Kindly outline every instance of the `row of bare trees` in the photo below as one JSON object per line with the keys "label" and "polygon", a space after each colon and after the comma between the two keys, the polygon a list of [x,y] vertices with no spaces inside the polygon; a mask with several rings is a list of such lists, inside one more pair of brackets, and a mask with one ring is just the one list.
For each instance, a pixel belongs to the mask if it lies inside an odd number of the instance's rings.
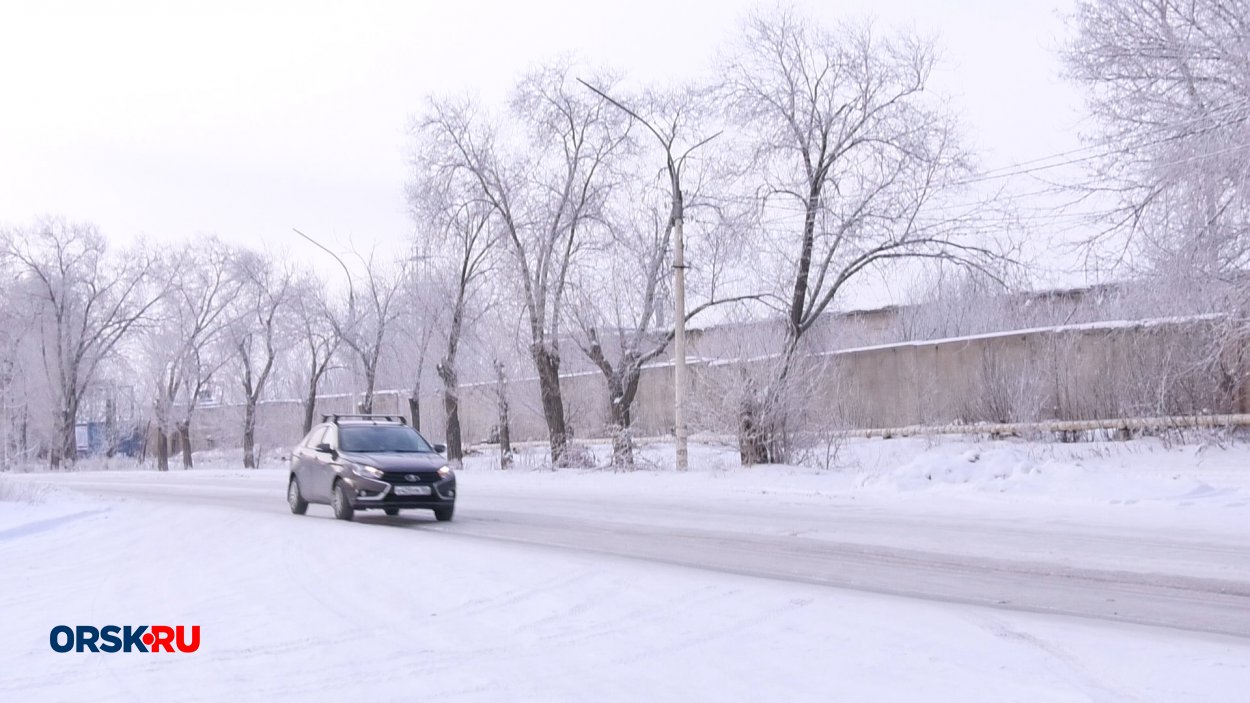
{"label": "row of bare trees", "polygon": [[[752,353],[764,360],[717,401],[735,420],[744,463],[790,460],[812,364],[831,316],[864,283],[904,281],[921,269],[959,277],[973,287],[928,304],[962,315],[989,315],[977,301],[1024,280],[1001,209],[979,196],[977,164],[949,101],[930,90],[937,52],[929,39],[852,22],[826,26],[785,8],[749,16],[708,77],[668,86],[639,86],[614,73],[565,60],[528,70],[500,105],[460,95],[428,96],[413,120],[408,203],[415,227],[397,255],[324,245],[320,272],[208,237],[163,253],[142,246],[113,251],[92,227],[51,219],[4,231],[0,244],[5,300],[0,321],[23,334],[1,349],[0,380],[42,378],[54,466],[75,456],[77,415],[85,392],[105,374],[141,376],[163,468],[175,442],[189,466],[194,415],[201,400],[223,386],[244,409],[241,433],[245,464],[255,465],[257,406],[280,389],[302,399],[307,430],[326,385],[347,389],[369,413],[380,382],[410,388],[409,414],[421,426],[424,383],[440,385],[443,426],[427,430],[446,439],[453,462],[464,455],[460,397],[466,381],[506,386],[509,372],[535,377],[553,465],[576,464],[575,426],[560,378],[575,362],[599,372],[612,426],[614,464],[633,464],[633,410],[646,365],[668,362],[686,321],[769,318],[779,323]],[[1250,99],[1247,3],[1242,0],[1086,0],[1074,14],[1075,39],[1066,55],[1072,76],[1090,88],[1092,110],[1104,126],[1085,158],[1097,171],[1078,187],[1114,201],[1105,236],[1090,243],[1092,252],[1118,234],[1116,250],[1147,274],[1185,281],[1208,309],[1231,311],[1228,338],[1244,337],[1248,306]],[[902,333],[909,339],[994,323],[926,314]],[[326,285],[325,266],[342,268],[343,283]],[[501,394],[499,435],[507,438],[507,398]],[[1245,366],[1230,360],[1230,384]]]}
{"label": "row of bare trees", "polygon": [[1084,193],[1110,202],[1099,235],[1090,240],[1091,249],[1123,274],[1148,279],[1200,310],[1220,312],[1222,322],[1208,361],[1221,367],[1228,391],[1244,383],[1247,363],[1244,340],[1250,332],[1250,128],[1250,2],[1243,0],[1082,0],[1072,16],[1073,37],[1064,55],[1070,76],[1087,90],[1089,109],[1097,120],[1097,128],[1089,137],[1089,180],[1075,186]]}
{"label": "row of bare trees", "polygon": [[[632,463],[631,409],[644,365],[667,356],[678,324],[724,302],[748,306],[758,314],[783,316],[788,324],[774,351],[783,360],[737,397],[744,462],[782,461],[790,380],[807,332],[860,279],[908,259],[940,260],[948,265],[996,270],[1005,253],[988,240],[974,207],[952,208],[973,165],[954,116],[941,100],[925,93],[936,55],[931,43],[911,35],[883,36],[864,23],[825,28],[796,13],[783,10],[748,18],[741,39],[726,51],[714,79],[664,89],[631,87],[611,74],[558,62],[523,75],[503,108],[460,97],[432,97],[416,120],[416,198],[436,192],[448,211],[472,211],[490,243],[494,288],[516,292],[555,464],[565,463],[569,436],[559,378],[564,341],[574,343],[602,373],[616,434],[614,457],[619,463]],[[692,251],[674,272],[674,252],[682,226]],[[693,303],[670,313],[687,284]],[[443,227],[457,241],[476,228]]]}
{"label": "row of bare trees", "polygon": [[139,247],[123,256],[111,255],[102,236],[92,226],[47,220],[25,229],[0,232],[0,262],[4,267],[8,294],[5,301],[12,319],[6,333],[18,341],[8,362],[20,374],[40,373],[44,377],[50,427],[47,454],[53,467],[72,460],[77,452],[76,423],[84,396],[106,362],[141,321],[150,315],[169,287],[161,283],[160,260]]}
{"label": "row of bare trees", "polygon": [[[331,292],[316,273],[273,255],[230,244],[211,236],[157,248],[141,242],[130,247],[113,247],[92,225],[45,217],[29,225],[0,230],[0,266],[5,294],[0,309],[6,328],[3,362],[6,405],[19,378],[31,400],[23,406],[21,442],[12,436],[13,418],[5,416],[5,456],[44,456],[53,468],[75,460],[79,443],[80,411],[93,388],[118,382],[138,393],[144,434],[155,443],[149,447],[159,469],[167,469],[173,446],[180,448],[184,467],[191,467],[193,421],[202,402],[236,402],[243,408],[239,438],[245,467],[257,465],[256,423],[258,403],[271,396],[275,376],[283,375],[286,387],[303,387],[306,430],[312,423],[324,379],[335,365],[355,361],[364,390],[361,408],[368,413],[379,359],[394,333],[398,311],[410,307],[396,294],[406,282],[403,267],[377,266],[359,256],[365,286],[344,296]],[[26,431],[32,405],[39,441],[30,441]]]}
{"label": "row of bare trees", "polygon": [[416,227],[404,256],[336,252],[314,239],[344,269],[345,289],[334,295],[311,274],[273,257],[205,238],[166,258],[139,249],[108,255],[102,238],[86,227],[51,220],[5,234],[5,261],[18,284],[44,300],[30,318],[58,401],[54,464],[73,455],[78,396],[98,377],[98,365],[124,348],[138,350],[150,390],[159,464],[167,465],[167,441],[175,438],[188,465],[192,421],[201,395],[228,377],[244,410],[242,441],[245,464],[254,466],[256,411],[278,375],[284,388],[297,377],[309,427],[322,383],[339,368],[350,368],[361,411],[370,412],[382,365],[399,365],[412,389],[409,412],[419,425],[422,384],[431,370],[440,384],[449,458],[458,462],[464,449],[458,413],[465,337],[474,339],[472,378],[494,378],[517,351],[534,375],[554,465],[576,462],[561,375],[571,349],[601,374],[614,433],[614,462],[633,463],[632,418],[644,366],[671,359],[674,339],[686,322],[726,308],[785,319],[785,331],[771,351],[781,360],[725,402],[737,412],[744,462],[784,461],[792,379],[809,330],[863,277],[889,273],[897,262],[921,259],[986,270],[1001,257],[968,207],[951,207],[973,165],[954,116],[942,100],[925,92],[936,56],[931,43],[910,34],[877,34],[866,22],[824,27],[790,10],[750,16],[710,78],[664,87],[632,85],[613,73],[562,60],[524,73],[502,106],[458,96],[429,97],[414,121],[409,203]]}

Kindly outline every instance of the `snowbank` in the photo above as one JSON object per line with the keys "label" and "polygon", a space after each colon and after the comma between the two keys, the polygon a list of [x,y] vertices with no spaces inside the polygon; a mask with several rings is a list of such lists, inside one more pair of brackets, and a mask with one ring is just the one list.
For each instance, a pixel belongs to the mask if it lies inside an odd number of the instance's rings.
{"label": "snowbank", "polygon": [[[672,444],[645,444],[638,450],[639,470],[618,473],[606,468],[550,470],[545,447],[523,448],[509,472],[500,472],[497,454],[492,448],[466,459],[465,471],[531,474],[524,481],[542,481],[554,487],[562,483],[584,484],[592,481],[661,483],[670,490],[694,490],[708,483],[740,491],[833,497],[885,497],[891,494],[954,498],[1029,500],[1077,505],[1125,505],[1151,503],[1179,506],[1204,505],[1225,508],[1244,508],[1250,505],[1250,445],[1169,444],[1153,439],[1066,444],[944,437],[937,438],[847,439],[838,446],[833,470],[786,465],[740,466],[734,447],[702,443],[690,444],[690,471],[681,475],[674,470]],[[591,444],[590,449],[599,465],[607,466],[612,452],[608,444]],[[543,479],[541,474],[551,474],[560,478]]]}

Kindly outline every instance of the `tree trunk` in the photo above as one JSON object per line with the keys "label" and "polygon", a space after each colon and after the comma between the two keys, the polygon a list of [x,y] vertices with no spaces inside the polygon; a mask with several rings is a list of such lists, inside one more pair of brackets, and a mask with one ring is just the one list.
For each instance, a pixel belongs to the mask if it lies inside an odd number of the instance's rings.
{"label": "tree trunk", "polygon": [[761,392],[749,388],[739,407],[738,441],[741,463],[745,465],[772,463],[783,463],[787,460],[790,435],[788,404],[796,401],[791,395],[790,382],[795,363],[799,357],[800,328],[792,325],[787,337],[781,357],[781,367]]}
{"label": "tree trunk", "polygon": [[766,463],[767,459],[764,439],[759,432],[756,418],[757,414],[756,405],[753,399],[745,399],[739,412],[738,438],[740,461],[743,466]]}
{"label": "tree trunk", "polygon": [[106,457],[111,458],[115,455],[117,446],[116,409],[116,401],[111,395],[106,400],[105,434],[106,446]]}
{"label": "tree trunk", "polygon": [[559,371],[560,357],[539,345],[535,345],[532,354],[538,375],[540,393],[545,421],[548,429],[552,466],[563,466],[566,462],[568,438],[568,433],[560,384]]}
{"label": "tree trunk", "polygon": [[138,456],[139,463],[145,463],[147,458],[151,439],[151,428],[152,424],[150,420],[145,423],[141,436],[142,441],[139,447]]}
{"label": "tree trunk", "polygon": [[409,412],[413,428],[420,432],[421,429],[421,409],[419,395],[415,392],[408,397]]}
{"label": "tree trunk", "polygon": [[364,414],[373,414],[374,399],[377,371],[376,362],[376,358],[374,364],[365,368],[366,386],[364,396],[360,404],[360,412]]}
{"label": "tree trunk", "polygon": [[158,427],[156,431],[156,449],[157,471],[169,471],[169,449],[168,440],[163,428]]}
{"label": "tree trunk", "polygon": [[192,448],[191,444],[190,425],[189,419],[178,423],[177,429],[182,453],[183,465],[184,469],[189,469],[193,468]]}
{"label": "tree trunk", "polygon": [[59,447],[54,449],[51,458],[53,468],[59,468],[64,464],[72,464],[77,458],[76,423],[76,411],[72,409],[61,410],[60,419],[60,426]]}
{"label": "tree trunk", "polygon": [[[626,390],[628,379],[624,377],[627,372],[617,371],[608,378],[609,392],[609,409],[613,427],[613,465],[619,467],[632,467],[634,463],[634,448],[632,438],[632,398]],[[636,381],[632,384],[636,387]]]}
{"label": "tree trunk", "polygon": [[316,392],[316,383],[311,384],[303,404],[304,413],[303,428],[303,434],[306,435],[311,431],[314,421],[317,397]]}
{"label": "tree trunk", "polygon": [[459,410],[457,375],[450,359],[445,359],[437,367],[438,374],[443,383],[443,402],[445,414],[445,441],[447,448],[447,457],[457,468],[461,464],[463,457],[463,452]]}
{"label": "tree trunk", "polygon": [[449,329],[446,353],[443,359],[436,367],[437,372],[443,383],[443,402],[445,414],[445,438],[448,459],[457,467],[461,466],[463,457],[462,434],[459,414],[458,377],[456,366],[456,358],[462,325],[467,281],[462,277]]}
{"label": "tree trunk", "polygon": [[621,467],[632,467],[634,463],[634,448],[632,438],[632,423],[629,410],[612,407],[613,431],[613,465]]}
{"label": "tree trunk", "polygon": [[243,459],[245,468],[256,468],[255,455],[254,457],[255,445],[254,439],[255,429],[255,413],[256,405],[255,400],[249,398],[245,405],[244,429],[243,434]]}
{"label": "tree trunk", "polygon": [[463,452],[458,398],[456,390],[444,391],[444,408],[446,415],[446,443],[448,460],[458,467],[462,464]]}
{"label": "tree trunk", "polygon": [[509,407],[507,393],[507,381],[503,365],[496,361],[498,417],[498,426],[497,430],[500,448],[500,470],[507,469],[511,466],[513,458],[510,437]]}

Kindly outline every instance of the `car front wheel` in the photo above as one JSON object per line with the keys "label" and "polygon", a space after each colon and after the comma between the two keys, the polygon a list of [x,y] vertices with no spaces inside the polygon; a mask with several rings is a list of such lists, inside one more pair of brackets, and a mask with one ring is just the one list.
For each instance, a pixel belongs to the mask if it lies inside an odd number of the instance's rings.
{"label": "car front wheel", "polygon": [[335,483],[331,498],[331,505],[334,515],[337,519],[350,521],[353,517],[354,511],[343,482],[340,481]]}
{"label": "car front wheel", "polygon": [[292,513],[297,515],[301,515],[305,513],[308,507],[308,502],[302,497],[296,477],[291,475],[288,488],[288,503]]}
{"label": "car front wheel", "polygon": [[454,505],[450,506],[437,508],[433,509],[434,514],[437,521],[452,521],[454,514]]}
{"label": "car front wheel", "polygon": [[384,507],[384,513],[389,516],[396,516],[399,512],[399,508],[391,507]]}

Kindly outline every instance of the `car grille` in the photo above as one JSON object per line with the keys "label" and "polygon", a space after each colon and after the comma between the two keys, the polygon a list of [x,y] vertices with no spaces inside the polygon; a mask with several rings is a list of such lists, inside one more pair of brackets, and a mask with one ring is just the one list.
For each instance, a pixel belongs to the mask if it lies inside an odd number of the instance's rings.
{"label": "car grille", "polygon": [[[389,473],[385,474],[384,480],[390,483],[403,485],[408,484],[430,483],[437,480],[438,476],[437,472],[415,472]],[[407,476],[412,476],[416,480],[409,480]]]}

